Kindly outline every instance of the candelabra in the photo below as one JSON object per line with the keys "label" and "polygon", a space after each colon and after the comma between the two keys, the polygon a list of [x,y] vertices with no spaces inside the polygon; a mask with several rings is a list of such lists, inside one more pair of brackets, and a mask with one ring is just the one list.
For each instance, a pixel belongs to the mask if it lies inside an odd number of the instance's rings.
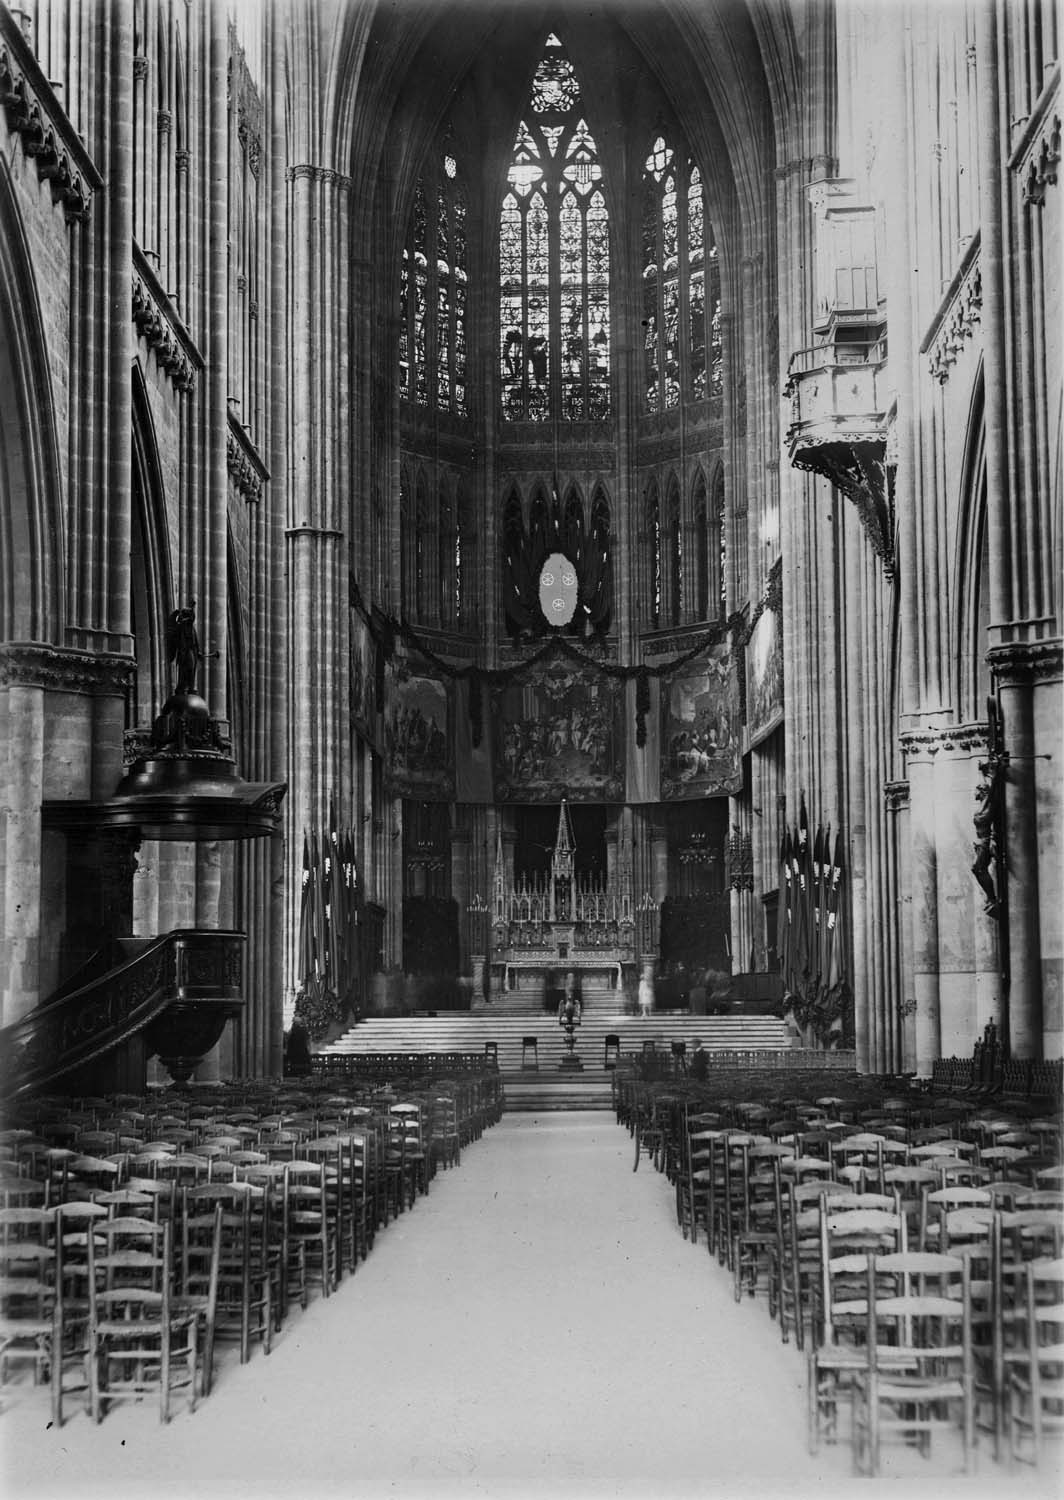
{"label": "candelabra", "polygon": [[488,960],[489,906],[478,890],[467,906],[470,923],[471,962],[474,995],[483,994],[491,1002]]}
{"label": "candelabra", "polygon": [[656,954],[659,946],[659,921],[660,905],[649,891],[645,891],[636,906],[636,913],[638,921],[638,946],[640,954]]}

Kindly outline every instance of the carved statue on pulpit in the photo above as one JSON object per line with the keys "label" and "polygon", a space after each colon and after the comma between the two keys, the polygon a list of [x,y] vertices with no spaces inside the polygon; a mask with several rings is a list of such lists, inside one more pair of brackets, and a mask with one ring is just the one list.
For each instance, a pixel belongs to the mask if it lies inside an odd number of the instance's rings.
{"label": "carved statue on pulpit", "polygon": [[198,668],[203,655],[195,625],[195,599],[189,606],[172,611],[167,624],[166,639],[168,659],[176,667],[175,695],[195,693]]}

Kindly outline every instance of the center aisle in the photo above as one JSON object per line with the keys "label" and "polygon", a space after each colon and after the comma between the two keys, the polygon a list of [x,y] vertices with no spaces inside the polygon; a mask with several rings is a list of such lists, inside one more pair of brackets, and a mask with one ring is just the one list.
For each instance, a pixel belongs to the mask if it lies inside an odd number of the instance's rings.
{"label": "center aisle", "polygon": [[760,1305],[735,1305],[727,1275],[679,1235],[669,1186],[645,1161],[633,1176],[631,1140],[608,1113],[510,1114],[465,1152],[460,1169],[436,1174],[429,1196],[383,1232],[367,1262],[331,1297],[292,1315],[268,1359],[259,1350],[243,1369],[229,1346],[220,1350],[214,1393],[191,1415],[179,1408],[168,1428],[159,1425],[156,1404],[114,1409],[97,1429],[76,1401],[61,1433],[43,1431],[47,1404],[16,1405],[0,1422],[12,1493],[23,1495],[206,1496],[592,1496],[807,1495],[852,1492],[849,1446],[808,1455],[804,1435],[804,1364]]}

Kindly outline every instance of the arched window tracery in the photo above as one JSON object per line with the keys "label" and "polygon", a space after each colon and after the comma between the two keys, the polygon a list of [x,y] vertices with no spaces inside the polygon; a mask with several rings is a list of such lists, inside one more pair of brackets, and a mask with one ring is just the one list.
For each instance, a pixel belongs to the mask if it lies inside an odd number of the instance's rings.
{"label": "arched window tracery", "polygon": [[579,82],[559,38],[551,33],[534,76],[528,106],[517,130],[500,217],[500,371],[503,417],[509,420],[547,421],[557,414],[567,420],[603,419],[610,414],[610,265],[609,220],[596,144],[583,113]]}
{"label": "arched window tracery", "polygon": [[723,389],[720,311],[720,280],[716,241],[706,208],[704,186],[698,166],[661,132],[656,138],[643,166],[643,308],[644,402],[647,412],[663,412],[683,402],[721,394]]}
{"label": "arched window tracery", "polygon": [[458,156],[449,131],[416,185],[401,267],[399,337],[399,396],[418,405],[457,415],[467,415],[468,198]]}

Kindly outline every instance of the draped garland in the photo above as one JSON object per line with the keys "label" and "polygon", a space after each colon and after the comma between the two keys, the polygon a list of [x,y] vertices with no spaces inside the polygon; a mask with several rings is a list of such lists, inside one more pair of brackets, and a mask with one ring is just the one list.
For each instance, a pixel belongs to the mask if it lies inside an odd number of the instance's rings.
{"label": "draped garland", "polygon": [[770,573],[766,591],[747,621],[741,612],[733,612],[725,621],[698,628],[705,633],[696,645],[660,666],[644,663],[628,666],[612,662],[579,646],[559,631],[525,659],[510,667],[490,669],[474,664],[458,666],[438,655],[410,624],[366,605],[352,573],[350,580],[350,604],[365,622],[375,646],[375,672],[378,704],[384,703],[386,663],[394,656],[397,642],[416,653],[444,678],[469,682],[469,711],[472,745],[480,746],[483,732],[483,686],[504,687],[527,676],[537,665],[561,657],[620,682],[636,682],[636,744],[642,749],[646,743],[646,716],[650,707],[650,680],[666,680],[700,655],[730,639],[736,652],[742,721],[746,719],[745,651],[757,623],[766,608],[780,612],[782,603],[781,563],[777,561]]}

